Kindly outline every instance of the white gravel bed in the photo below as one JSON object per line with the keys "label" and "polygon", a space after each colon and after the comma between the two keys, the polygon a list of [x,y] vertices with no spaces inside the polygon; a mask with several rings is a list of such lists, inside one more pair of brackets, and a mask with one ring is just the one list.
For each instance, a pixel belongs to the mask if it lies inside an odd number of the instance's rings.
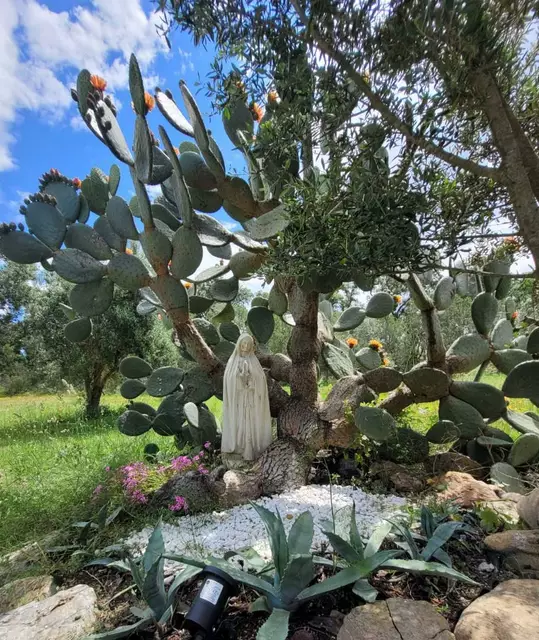
{"label": "white gravel bed", "polygon": [[[379,523],[399,510],[407,502],[401,497],[369,494],[350,486],[307,485],[296,490],[255,501],[273,512],[279,510],[287,533],[298,515],[307,510],[311,512],[314,522],[313,551],[319,550],[321,541],[328,542],[321,530],[323,521],[332,520],[332,504],[337,533],[348,537],[351,508],[355,501],[357,523],[360,534],[366,538]],[[163,523],[162,530],[167,553],[185,554],[200,557],[207,555],[221,556],[228,551],[251,547],[266,558],[270,559],[270,551],[264,524],[250,504],[233,507],[226,511],[180,516],[176,524]],[[139,554],[146,545],[153,528],[148,527],[129,536],[125,544]]]}

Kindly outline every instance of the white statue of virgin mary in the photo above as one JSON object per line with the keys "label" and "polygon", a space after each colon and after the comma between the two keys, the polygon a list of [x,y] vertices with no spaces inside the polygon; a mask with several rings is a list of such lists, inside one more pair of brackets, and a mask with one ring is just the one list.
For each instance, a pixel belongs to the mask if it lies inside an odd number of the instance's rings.
{"label": "white statue of virgin mary", "polygon": [[256,460],[265,449],[270,445],[272,440],[271,419],[268,392],[265,374],[254,352],[254,339],[248,334],[242,334],[237,341],[235,349],[227,364],[224,375],[223,397],[222,434],[221,452],[231,460],[241,458],[248,461]]}

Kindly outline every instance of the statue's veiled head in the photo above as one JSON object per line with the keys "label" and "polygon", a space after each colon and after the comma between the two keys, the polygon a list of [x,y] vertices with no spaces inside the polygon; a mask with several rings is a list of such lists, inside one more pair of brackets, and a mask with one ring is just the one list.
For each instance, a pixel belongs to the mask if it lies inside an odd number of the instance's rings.
{"label": "statue's veiled head", "polygon": [[248,334],[242,334],[238,340],[237,345],[240,355],[245,356],[254,354],[254,341],[252,337]]}

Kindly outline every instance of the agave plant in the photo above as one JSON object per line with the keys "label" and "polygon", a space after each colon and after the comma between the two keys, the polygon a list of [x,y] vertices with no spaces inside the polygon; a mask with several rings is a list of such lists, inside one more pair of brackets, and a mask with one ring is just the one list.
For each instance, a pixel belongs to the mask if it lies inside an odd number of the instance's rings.
{"label": "agave plant", "polygon": [[173,616],[175,608],[175,596],[180,586],[200,573],[201,569],[191,565],[185,566],[175,577],[167,592],[164,580],[164,543],[160,523],[158,523],[151,535],[146,548],[142,556],[136,559],[128,555],[125,561],[111,561],[101,560],[90,563],[114,567],[131,573],[136,586],[147,606],[144,610],[132,606],[131,613],[139,619],[134,624],[122,626],[112,630],[88,636],[87,640],[114,640],[130,636],[137,631],[143,630],[153,625],[157,626],[158,637],[162,637],[162,633]]}

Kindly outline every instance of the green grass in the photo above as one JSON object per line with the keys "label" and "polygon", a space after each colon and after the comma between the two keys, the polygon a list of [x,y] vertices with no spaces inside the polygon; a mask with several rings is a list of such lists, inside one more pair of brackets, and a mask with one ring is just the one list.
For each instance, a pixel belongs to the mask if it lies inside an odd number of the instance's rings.
{"label": "green grass", "polygon": [[[163,438],[151,432],[140,437],[128,438],[117,430],[116,419],[126,403],[119,395],[107,395],[102,403],[106,410],[100,419],[89,421],[83,420],[81,400],[75,396],[48,396],[24,395],[11,398],[0,398],[0,555],[23,544],[88,516],[92,510],[91,496],[94,488],[106,478],[105,466],[114,468],[143,458],[144,445],[154,441],[166,452],[172,455],[175,451],[172,438]],[[406,424],[423,433],[437,420],[436,403],[410,406],[404,418]],[[520,411],[534,410],[532,404],[524,400],[511,400],[511,408]],[[503,376],[488,373],[483,380],[500,388]],[[221,402],[214,397],[208,404],[219,420],[222,412]],[[518,435],[505,422],[500,421],[494,425],[514,435]],[[332,387],[328,383],[320,387],[324,398]],[[143,397],[142,400],[155,406],[158,402],[155,398]]]}

